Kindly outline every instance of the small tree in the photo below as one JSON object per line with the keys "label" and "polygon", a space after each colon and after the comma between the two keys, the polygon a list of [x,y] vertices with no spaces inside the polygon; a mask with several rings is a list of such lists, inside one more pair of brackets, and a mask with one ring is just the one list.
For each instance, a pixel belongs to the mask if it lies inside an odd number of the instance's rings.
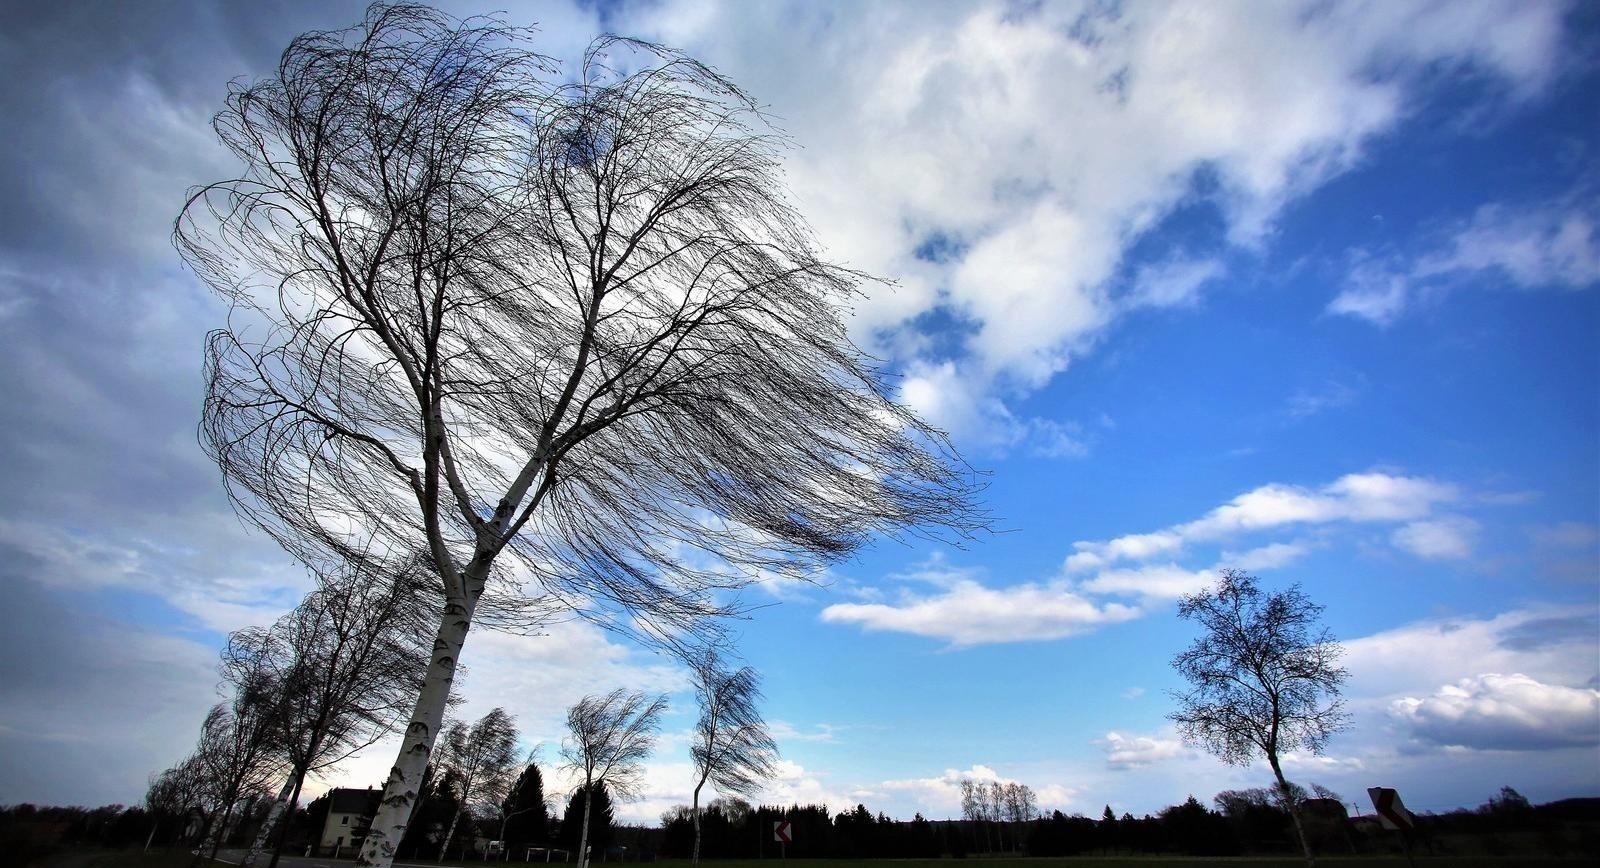
{"label": "small tree", "polygon": [[449,825],[440,848],[439,859],[444,859],[462,814],[476,806],[484,804],[497,804],[503,800],[512,782],[512,774],[517,766],[516,746],[518,732],[513,719],[501,708],[496,707],[469,727],[459,720],[446,729],[440,763],[442,770],[454,773],[461,785],[460,804]]}
{"label": "small tree", "polygon": [[695,691],[701,712],[691,744],[691,756],[697,773],[691,807],[694,823],[693,865],[699,862],[702,835],[700,809],[701,790],[709,780],[723,794],[752,796],[759,792],[762,781],[772,775],[777,757],[777,748],[757,707],[760,698],[759,677],[749,666],[730,672],[723,668],[718,653],[710,650],[694,666]]}
{"label": "small tree", "polygon": [[270,628],[238,631],[229,644],[259,647],[278,684],[278,736],[289,761],[288,773],[243,865],[250,868],[264,857],[274,828],[279,831],[268,868],[275,868],[288,826],[282,819],[291,816],[306,775],[327,769],[393,731],[403,721],[429,658],[424,644],[429,632],[419,592],[426,579],[415,564],[396,571],[379,566],[348,564],[342,569],[319,578],[319,587]]}
{"label": "small tree", "polygon": [[1199,745],[1229,764],[1246,765],[1259,756],[1266,757],[1293,820],[1308,866],[1315,862],[1294,788],[1281,771],[1281,755],[1298,749],[1320,754],[1331,736],[1348,725],[1338,696],[1348,673],[1336,664],[1343,651],[1328,631],[1317,624],[1324,607],[1312,603],[1296,585],[1271,595],[1261,591],[1253,577],[1238,570],[1223,570],[1218,586],[1181,599],[1179,617],[1199,623],[1204,632],[1172,661],[1174,668],[1192,685],[1188,691],[1174,694],[1180,708],[1170,715],[1186,742]]}
{"label": "small tree", "polygon": [[[562,754],[569,768],[582,774],[584,794],[592,794],[596,785],[604,783],[615,798],[626,799],[635,796],[641,783],[643,761],[649,754],[660,717],[666,707],[665,696],[651,699],[641,692],[626,692],[620,688],[602,697],[586,696],[570,709],[567,717],[569,736],[564,740]],[[588,868],[588,833],[592,798],[586,798],[583,824],[579,842],[578,868]]]}

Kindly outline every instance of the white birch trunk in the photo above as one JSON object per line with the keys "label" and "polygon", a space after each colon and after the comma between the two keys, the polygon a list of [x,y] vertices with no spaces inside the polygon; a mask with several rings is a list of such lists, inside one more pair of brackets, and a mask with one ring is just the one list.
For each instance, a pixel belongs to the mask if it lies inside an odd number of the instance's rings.
{"label": "white birch trunk", "polygon": [[442,843],[439,856],[437,861],[442,862],[446,857],[448,846],[458,825],[460,818],[465,809],[463,805],[452,817],[451,822]]}
{"label": "white birch trunk", "polygon": [[444,604],[434,647],[425,679],[400,749],[385,786],[378,810],[355,863],[359,868],[391,868],[396,851],[414,810],[425,771],[442,722],[457,664],[470,624],[472,604],[454,596]]}
{"label": "white birch trunk", "polygon": [[589,864],[588,853],[588,845],[589,829],[593,798],[593,787],[586,785],[585,794],[585,802],[583,818],[581,829],[578,859],[578,868],[588,868]]}
{"label": "white birch trunk", "polygon": [[292,771],[285,781],[261,826],[249,852],[240,863],[242,868],[253,868],[264,854],[270,840],[271,832],[282,816],[294,787],[295,775]]}

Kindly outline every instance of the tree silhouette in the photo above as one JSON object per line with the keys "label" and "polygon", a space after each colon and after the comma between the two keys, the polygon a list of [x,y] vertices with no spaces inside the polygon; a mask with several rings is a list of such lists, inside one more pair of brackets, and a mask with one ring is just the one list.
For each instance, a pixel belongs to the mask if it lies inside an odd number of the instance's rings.
{"label": "tree silhouette", "polygon": [[518,732],[513,719],[503,708],[496,707],[470,726],[459,720],[447,728],[444,737],[444,747],[439,756],[440,769],[453,775],[460,785],[460,799],[456,813],[452,816],[440,846],[439,860],[444,858],[462,815],[482,803],[496,804],[503,800],[512,782],[511,774],[515,769]]}
{"label": "tree silhouette", "polygon": [[1187,692],[1174,694],[1181,707],[1170,715],[1185,740],[1197,744],[1229,764],[1246,765],[1258,756],[1266,757],[1294,823],[1308,866],[1316,863],[1293,786],[1282,774],[1281,754],[1298,749],[1320,754],[1330,736],[1348,725],[1338,696],[1348,672],[1335,664],[1343,651],[1327,630],[1317,624],[1323,609],[1306,598],[1297,585],[1273,594],[1264,593],[1249,574],[1224,569],[1217,587],[1182,598],[1179,605],[1179,617],[1197,622],[1204,630],[1191,646],[1173,659],[1173,666],[1191,685]]}
{"label": "tree silhouette", "polygon": [[427,659],[427,618],[417,598],[422,577],[415,567],[376,574],[349,564],[335,573],[318,577],[318,586],[292,611],[268,629],[251,628],[234,633],[229,644],[260,648],[264,666],[272,670],[278,690],[276,695],[278,738],[288,759],[288,773],[251,849],[241,864],[248,868],[263,858],[273,829],[279,830],[268,868],[276,865],[288,826],[282,819],[292,813],[306,775],[327,769],[395,730],[404,719]]}
{"label": "tree silhouette", "polygon": [[524,845],[541,846],[546,844],[549,837],[548,818],[543,787],[542,775],[537,764],[530,760],[511,788],[501,808],[503,821],[501,839],[508,842],[514,841]]}
{"label": "tree silhouette", "polygon": [[[597,785],[604,784],[610,795],[623,799],[634,797],[642,783],[642,762],[649,754],[660,717],[666,707],[666,697],[649,698],[641,692],[628,693],[620,688],[602,697],[586,696],[570,709],[567,718],[569,733],[563,744],[562,753],[568,768],[582,774],[584,792],[592,792]],[[586,810],[578,846],[578,868],[587,868],[589,844],[587,839],[589,819],[586,800]]]}
{"label": "tree silhouette", "polygon": [[419,5],[377,5],[352,29],[306,33],[290,42],[273,77],[233,88],[213,128],[244,167],[240,176],[196,190],[178,218],[174,238],[187,263],[234,306],[230,328],[210,335],[202,435],[238,511],[306,563],[354,558],[371,549],[422,558],[439,577],[433,601],[438,622],[431,660],[359,864],[388,866],[413,808],[470,626],[476,621],[525,626],[567,610],[675,647],[701,642],[737,604],[718,594],[767,573],[804,578],[883,533],[977,530],[986,520],[970,505],[974,484],[942,437],[893,401],[871,361],[848,341],[840,311],[865,278],[825,261],[783,192],[777,151],[784,144],[743,91],[694,59],[655,45],[611,38],[598,40],[570,76],[527,47],[531,32],[488,17],[460,21]]}
{"label": "tree silhouette", "polygon": [[695,832],[691,863],[699,865],[701,837],[700,794],[708,780],[723,794],[753,796],[760,790],[762,782],[773,774],[777,755],[777,748],[757,707],[760,698],[759,677],[749,666],[728,672],[716,651],[709,651],[692,667],[696,696],[700,708],[700,715],[691,741],[691,755],[696,771],[691,807]]}

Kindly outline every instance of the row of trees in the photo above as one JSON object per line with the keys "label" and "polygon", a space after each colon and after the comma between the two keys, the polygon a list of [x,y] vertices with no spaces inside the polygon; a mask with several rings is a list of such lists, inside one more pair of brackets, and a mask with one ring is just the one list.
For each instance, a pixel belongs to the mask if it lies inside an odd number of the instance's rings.
{"label": "row of trees", "polygon": [[[790,822],[794,841],[785,847],[787,856],[803,858],[958,858],[1003,852],[1040,857],[1100,854],[1129,856],[1166,853],[1205,856],[1282,854],[1302,849],[1296,823],[1274,787],[1220,792],[1209,808],[1194,797],[1145,817],[1117,816],[1108,805],[1098,820],[1056,811],[1010,826],[1004,846],[984,819],[928,820],[919,815],[908,821],[897,821],[861,806],[832,815],[825,806],[756,807],[738,800],[717,800],[703,813],[703,851],[707,857],[745,859],[777,856],[779,846],[771,841],[774,821]],[[1557,856],[1600,855],[1600,799],[1569,800],[1535,807],[1508,788],[1478,809],[1418,815],[1417,847],[1436,853],[1504,855],[1541,852]],[[1382,830],[1374,819],[1354,823],[1345,813],[1337,795],[1313,784],[1313,790],[1327,795],[1305,802],[1302,823],[1314,852],[1325,854],[1386,853],[1402,848],[1398,835]],[[686,858],[692,845],[692,822],[688,808],[678,808],[662,816],[661,854],[670,858]]]}
{"label": "row of trees", "polygon": [[[147,795],[154,837],[161,820],[180,819],[213,855],[244,824],[258,829],[245,864],[276,863],[307,774],[325,774],[353,752],[396,729],[423,660],[420,644],[426,633],[405,603],[415,598],[405,588],[417,575],[409,572],[382,580],[344,576],[338,584],[325,580],[300,606],[270,627],[233,633],[222,657],[223,682],[233,697],[208,713],[194,754],[155,777]],[[397,851],[448,853],[464,817],[495,839],[542,847],[550,843],[543,781],[533,752],[520,762],[515,718],[497,707],[475,722],[448,721],[416,794],[417,809],[397,843]],[[562,754],[566,769],[580,780],[572,799],[582,810],[573,844],[581,862],[587,863],[591,814],[636,793],[667,700],[621,690],[583,698],[569,710]],[[700,713],[690,746],[696,804],[707,782],[726,792],[752,794],[771,773],[778,751],[759,712],[759,677],[748,667],[728,668],[720,651],[702,653],[692,671]]]}

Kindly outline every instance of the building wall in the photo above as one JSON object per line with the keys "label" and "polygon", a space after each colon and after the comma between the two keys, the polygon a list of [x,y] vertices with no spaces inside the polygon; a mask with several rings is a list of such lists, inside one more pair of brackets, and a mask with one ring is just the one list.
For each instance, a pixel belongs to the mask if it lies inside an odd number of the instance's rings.
{"label": "building wall", "polygon": [[358,813],[340,813],[330,812],[326,819],[319,847],[323,850],[330,850],[337,846],[342,846],[348,851],[357,840],[363,838],[370,825],[370,818]]}

